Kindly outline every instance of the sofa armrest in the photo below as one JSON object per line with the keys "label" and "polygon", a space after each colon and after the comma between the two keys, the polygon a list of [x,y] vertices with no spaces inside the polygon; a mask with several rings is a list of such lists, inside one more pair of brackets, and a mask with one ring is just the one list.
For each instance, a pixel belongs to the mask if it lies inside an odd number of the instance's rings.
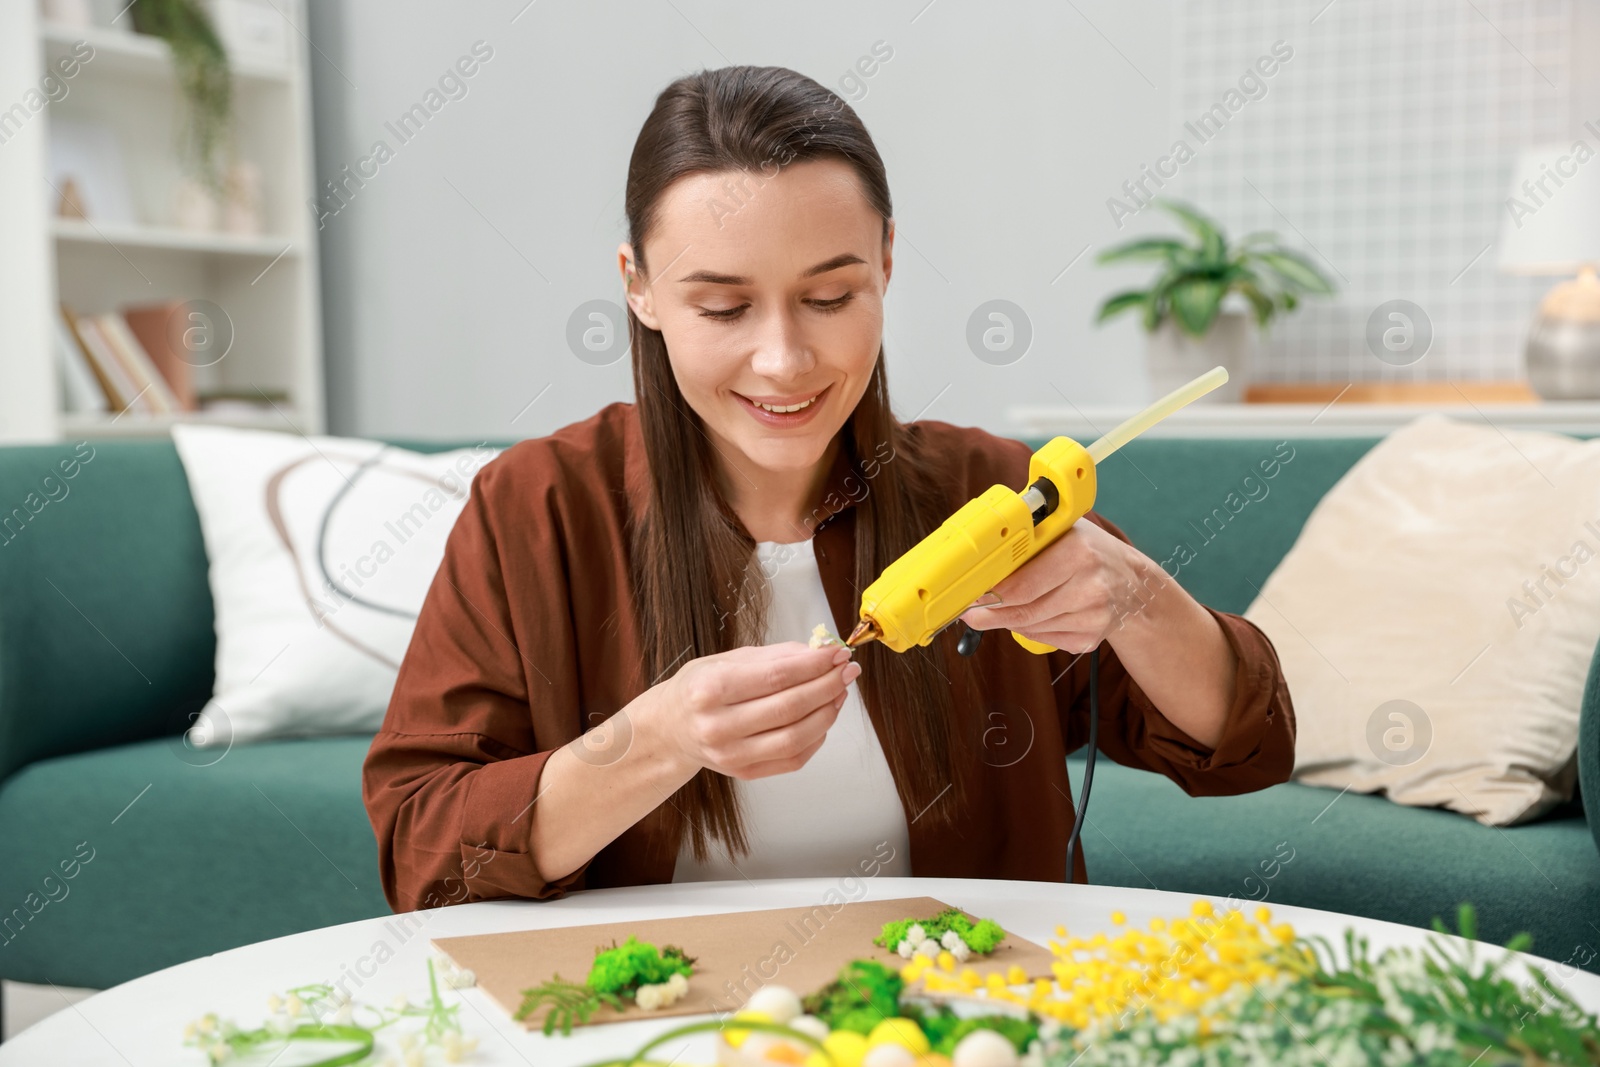
{"label": "sofa armrest", "polygon": [[170,440],[102,440],[0,448],[0,779],[34,760],[169,734],[176,737],[211,694],[215,648],[212,606],[202,534],[182,466]]}

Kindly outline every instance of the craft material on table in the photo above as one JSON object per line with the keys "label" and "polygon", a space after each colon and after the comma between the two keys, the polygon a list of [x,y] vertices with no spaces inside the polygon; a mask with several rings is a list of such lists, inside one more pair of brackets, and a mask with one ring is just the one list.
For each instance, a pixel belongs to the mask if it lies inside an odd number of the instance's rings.
{"label": "craft material on table", "polygon": [[[673,1004],[647,1011],[630,1002],[623,1009],[598,1012],[587,1024],[736,1011],[764,984],[774,981],[795,990],[814,990],[831,982],[850,959],[873,959],[896,969],[906,962],[894,952],[875,945],[885,923],[941,913],[953,905],[931,897],[912,897],[602,924],[433,939],[434,946],[460,968],[475,972],[478,987],[510,1017],[523,1002],[523,990],[538,987],[558,973],[565,979],[582,983],[598,950],[633,935],[641,941],[679,946],[696,960],[688,991]],[[1009,932],[992,954],[968,961],[969,968],[1004,975],[1017,966],[1030,978],[1051,978],[1054,958],[1049,949]],[[528,1030],[543,1026],[542,1016],[531,1016],[521,1022]]]}

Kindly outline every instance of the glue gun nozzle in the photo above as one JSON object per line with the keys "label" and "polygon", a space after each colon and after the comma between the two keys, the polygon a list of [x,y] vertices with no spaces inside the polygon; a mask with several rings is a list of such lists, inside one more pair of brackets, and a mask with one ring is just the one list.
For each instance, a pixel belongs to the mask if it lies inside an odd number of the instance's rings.
{"label": "glue gun nozzle", "polygon": [[874,621],[870,619],[862,619],[844,642],[847,647],[854,648],[871,641],[880,639],[882,634]]}

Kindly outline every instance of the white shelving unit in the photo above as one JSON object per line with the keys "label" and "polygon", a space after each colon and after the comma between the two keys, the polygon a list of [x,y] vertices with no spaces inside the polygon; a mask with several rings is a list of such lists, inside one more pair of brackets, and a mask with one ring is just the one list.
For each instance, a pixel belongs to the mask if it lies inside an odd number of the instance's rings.
{"label": "white shelving unit", "polygon": [[[0,2],[0,442],[47,441],[71,437],[165,433],[175,418],[134,412],[93,414],[63,412],[54,345],[54,317],[61,302],[84,314],[167,300],[204,300],[224,311],[234,339],[224,358],[194,371],[198,392],[264,396],[262,412],[233,408],[184,414],[176,418],[321,433],[325,431],[315,221],[307,204],[315,194],[304,0],[275,0],[274,7],[289,24],[285,60],[232,59],[236,156],[261,168],[264,223],[259,237],[183,229],[174,224],[173,194],[182,176],[176,144],[186,116],[165,42],[131,32],[131,15],[119,16],[116,26],[66,27],[42,22],[34,0]],[[97,122],[115,133],[138,223],[94,219],[57,218],[48,167],[51,121]],[[94,50],[60,95],[35,113],[24,104],[7,126],[5,110],[40,88],[59,60],[80,50],[81,41]]]}
{"label": "white shelving unit", "polygon": [[[1202,401],[1176,412],[1147,432],[1146,436],[1302,438],[1314,437],[1381,436],[1425,414],[1437,412],[1457,420],[1508,429],[1523,429],[1589,436],[1600,430],[1600,401],[1548,401],[1526,404],[1463,403],[1458,405],[1389,404],[1336,402],[1331,404],[1209,403]],[[1021,438],[1039,439],[1065,435],[1082,442],[1091,441],[1137,412],[1137,407],[1044,405],[1011,407],[1006,413],[1011,431]]]}

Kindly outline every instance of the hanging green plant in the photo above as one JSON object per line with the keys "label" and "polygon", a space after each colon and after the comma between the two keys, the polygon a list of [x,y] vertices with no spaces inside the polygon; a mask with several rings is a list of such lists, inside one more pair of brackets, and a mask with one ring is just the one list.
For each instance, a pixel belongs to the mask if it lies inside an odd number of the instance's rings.
{"label": "hanging green plant", "polygon": [[197,0],[135,0],[130,10],[136,31],[164,39],[171,49],[178,84],[186,102],[188,115],[180,142],[180,153],[189,172],[214,192],[220,193],[223,181],[224,159],[231,135],[232,109],[232,76],[226,51],[209,17]]}

